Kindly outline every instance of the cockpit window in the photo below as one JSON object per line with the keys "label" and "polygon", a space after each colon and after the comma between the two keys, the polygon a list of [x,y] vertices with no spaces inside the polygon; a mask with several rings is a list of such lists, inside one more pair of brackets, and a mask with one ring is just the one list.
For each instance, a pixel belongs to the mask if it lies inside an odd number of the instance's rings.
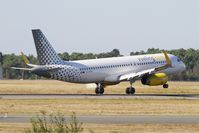
{"label": "cockpit window", "polygon": [[179,63],[181,61],[178,57],[177,60]]}

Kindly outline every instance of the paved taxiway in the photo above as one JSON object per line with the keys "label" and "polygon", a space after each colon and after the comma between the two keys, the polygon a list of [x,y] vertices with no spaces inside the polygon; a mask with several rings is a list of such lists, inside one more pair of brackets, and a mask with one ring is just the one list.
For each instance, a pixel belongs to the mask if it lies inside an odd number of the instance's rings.
{"label": "paved taxiway", "polygon": [[198,99],[199,101],[199,94],[136,94],[132,95],[118,94],[106,94],[102,95],[88,94],[0,94],[0,99],[68,99],[72,98],[79,99],[86,99],[84,98],[91,99],[120,99],[124,98],[135,99]]}
{"label": "paved taxiway", "polygon": [[[139,123],[156,123],[163,124],[172,123],[193,124],[198,124],[199,122],[199,117],[197,116],[163,116],[157,115],[159,116],[153,115],[134,116],[120,116],[116,115],[118,116],[77,116],[80,121],[84,123],[88,123],[105,124],[120,124]],[[23,123],[30,122],[30,120],[31,116],[10,116],[6,118],[2,117],[0,117],[0,122],[11,123]],[[66,115],[66,120],[67,120],[71,117],[67,116]]]}

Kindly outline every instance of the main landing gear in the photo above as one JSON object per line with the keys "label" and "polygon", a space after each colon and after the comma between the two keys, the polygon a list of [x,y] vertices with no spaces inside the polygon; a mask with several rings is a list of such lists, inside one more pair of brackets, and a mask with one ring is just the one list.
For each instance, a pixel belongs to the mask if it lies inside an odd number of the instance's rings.
{"label": "main landing gear", "polygon": [[131,86],[131,87],[126,88],[126,94],[131,95],[133,95],[135,92],[135,88]]}
{"label": "main landing gear", "polygon": [[[101,83],[97,83],[97,87],[95,89],[95,93],[98,95],[102,95],[104,92],[104,87]],[[133,95],[135,93],[135,89],[136,88],[132,87],[132,83],[130,81],[131,86],[126,88],[126,94],[129,95]]]}
{"label": "main landing gear", "polygon": [[96,88],[95,89],[95,93],[98,95],[102,95],[104,93],[104,89],[103,85],[102,85],[99,83],[98,83]]}
{"label": "main landing gear", "polygon": [[132,83],[135,81],[130,81],[130,87],[127,87],[126,90],[126,94],[129,95],[133,95],[135,93],[135,89],[136,88],[132,87]]}

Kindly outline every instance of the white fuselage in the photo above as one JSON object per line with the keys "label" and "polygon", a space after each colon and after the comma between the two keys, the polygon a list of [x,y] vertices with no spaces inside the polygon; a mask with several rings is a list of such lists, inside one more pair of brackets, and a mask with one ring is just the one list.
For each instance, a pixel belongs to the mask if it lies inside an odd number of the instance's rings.
{"label": "white fuselage", "polygon": [[[117,57],[110,58],[94,59],[85,60],[71,61],[59,64],[60,65],[51,65],[52,69],[53,67],[57,67],[61,68],[57,70],[50,73],[51,74],[51,78],[68,82],[81,83],[90,83],[115,82],[119,82],[118,80],[118,76],[130,73],[137,73],[141,71],[162,66],[166,64],[166,62],[165,58],[163,54],[151,54],[149,55],[139,55],[135,56]],[[179,58],[173,55],[169,54],[168,55],[172,63],[172,67],[161,71],[167,74],[172,74],[180,72],[185,70],[185,66],[183,62],[178,59]]]}
{"label": "white fuselage", "polygon": [[40,29],[33,29],[32,32],[37,52],[38,57],[39,65],[29,64],[29,60],[22,56],[25,63],[31,67],[31,69],[25,68],[18,68],[24,70],[28,70],[35,74],[49,78],[54,79],[60,80],[68,82],[81,83],[97,83],[100,89],[100,84],[113,84],[118,83],[122,81],[130,81],[130,85],[134,81],[138,79],[143,78],[143,76],[151,75],[155,73],[163,72],[167,74],[171,74],[180,72],[184,70],[185,66],[183,62],[179,60],[176,56],[170,54],[168,55],[165,50],[161,51],[164,53],[158,54],[143,55],[120,57],[94,59],[74,61],[63,61],[57,54],[49,42]]}

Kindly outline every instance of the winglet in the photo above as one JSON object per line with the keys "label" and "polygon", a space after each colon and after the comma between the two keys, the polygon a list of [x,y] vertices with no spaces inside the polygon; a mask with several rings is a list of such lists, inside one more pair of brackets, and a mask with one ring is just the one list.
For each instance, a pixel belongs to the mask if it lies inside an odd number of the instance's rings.
{"label": "winglet", "polygon": [[29,61],[23,52],[21,52],[22,58],[25,64],[29,64],[30,62]]}
{"label": "winglet", "polygon": [[165,50],[162,50],[162,51],[164,55],[168,66],[171,66],[172,64],[172,63],[168,55]]}

